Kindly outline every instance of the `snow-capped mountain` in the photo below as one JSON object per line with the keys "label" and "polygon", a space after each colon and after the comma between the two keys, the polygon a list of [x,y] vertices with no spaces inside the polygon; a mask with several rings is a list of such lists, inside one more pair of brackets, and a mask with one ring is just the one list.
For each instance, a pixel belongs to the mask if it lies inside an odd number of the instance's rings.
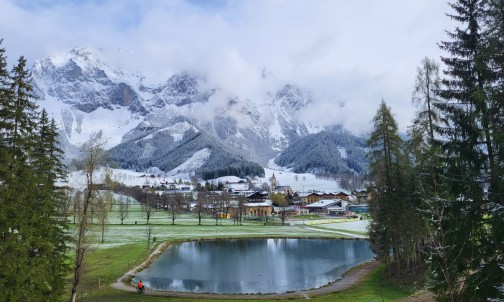
{"label": "snow-capped mountain", "polygon": [[[176,74],[157,84],[147,84],[145,77],[107,64],[95,53],[85,48],[75,48],[62,55],[46,58],[36,62],[32,70],[34,87],[39,99],[38,104],[46,109],[60,124],[63,147],[68,157],[76,156],[76,147],[88,140],[92,133],[99,133],[106,139],[114,159],[127,168],[144,169],[150,166],[159,166],[168,171],[181,166],[208,171],[222,166],[249,169],[256,163],[265,166],[269,160],[277,155],[294,141],[309,134],[317,133],[325,129],[316,123],[301,122],[298,115],[313,101],[310,93],[299,87],[287,84],[277,91],[268,92],[259,100],[252,100],[239,95],[222,97],[219,93],[219,87],[203,88],[209,86],[204,77],[187,73]],[[184,162],[196,155],[201,163],[199,168]]]}

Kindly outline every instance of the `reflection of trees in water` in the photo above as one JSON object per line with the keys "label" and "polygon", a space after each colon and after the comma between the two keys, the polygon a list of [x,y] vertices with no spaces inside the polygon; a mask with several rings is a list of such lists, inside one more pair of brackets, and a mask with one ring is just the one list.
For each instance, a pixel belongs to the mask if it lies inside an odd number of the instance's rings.
{"label": "reflection of trees in water", "polygon": [[197,292],[224,293],[249,293],[284,292],[292,290],[307,289],[322,286],[339,278],[344,271],[356,265],[373,258],[368,241],[356,240],[293,239],[255,239],[253,240],[226,240],[189,242],[177,244],[170,248],[154,262],[152,266],[141,272],[142,277],[146,280],[151,280],[153,288],[163,290]]}

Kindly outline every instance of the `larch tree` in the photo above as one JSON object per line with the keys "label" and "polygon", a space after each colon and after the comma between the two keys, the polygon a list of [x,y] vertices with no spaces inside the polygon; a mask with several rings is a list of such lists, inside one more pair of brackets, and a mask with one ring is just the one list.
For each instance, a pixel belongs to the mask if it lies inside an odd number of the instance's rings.
{"label": "larch tree", "polygon": [[415,258],[415,240],[413,239],[419,224],[415,211],[410,199],[409,163],[403,151],[403,142],[398,133],[398,126],[388,106],[382,101],[373,120],[374,128],[368,141],[369,152],[368,156],[370,167],[372,197],[370,201],[370,212],[373,219],[371,224],[370,235],[371,246],[379,259],[385,262],[389,273],[399,274],[410,265],[410,258]]}

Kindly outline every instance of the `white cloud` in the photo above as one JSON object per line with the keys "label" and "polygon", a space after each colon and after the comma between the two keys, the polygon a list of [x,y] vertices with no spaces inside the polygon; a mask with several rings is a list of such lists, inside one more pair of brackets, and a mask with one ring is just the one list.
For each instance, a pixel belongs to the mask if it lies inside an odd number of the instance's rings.
{"label": "white cloud", "polygon": [[[210,83],[220,87],[222,93],[214,98],[216,108],[223,104],[227,96],[240,95],[259,101],[265,90],[287,82],[294,83],[313,92],[316,102],[305,114],[319,115],[320,111],[333,113],[322,120],[327,123],[339,122],[356,131],[366,131],[382,96],[393,109],[403,132],[414,113],[410,98],[416,67],[425,55],[437,59],[442,54],[435,44],[446,38],[444,31],[452,29],[451,21],[444,15],[448,10],[447,3],[437,0],[318,0],[182,1],[146,1],[140,0],[118,1],[6,0],[0,2],[0,31],[11,63],[19,55],[24,55],[31,61],[77,46],[86,46],[96,49],[103,48],[110,56],[109,60],[145,74],[159,82],[166,80],[171,74],[185,70],[205,75]],[[261,72],[266,66],[274,76],[274,80],[265,82],[261,78]],[[128,51],[116,52],[117,48]]]}

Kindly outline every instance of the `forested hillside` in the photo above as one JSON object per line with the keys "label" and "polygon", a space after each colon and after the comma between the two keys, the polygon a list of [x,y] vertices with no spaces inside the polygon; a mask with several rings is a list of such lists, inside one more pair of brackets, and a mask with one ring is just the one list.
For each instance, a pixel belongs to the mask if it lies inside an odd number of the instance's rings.
{"label": "forested hillside", "polygon": [[293,172],[299,173],[310,172],[315,174],[320,173],[340,174],[343,173],[361,173],[366,171],[365,144],[365,139],[356,136],[341,129],[332,132],[326,131],[306,136],[294,142],[277,157],[275,159],[276,164],[292,169]]}
{"label": "forested hillside", "polygon": [[[196,131],[191,128],[186,131],[180,140],[175,140],[173,136],[167,131],[157,131],[153,134],[135,141],[128,141],[117,146],[108,151],[108,155],[111,160],[117,162],[121,168],[139,171],[152,167],[157,167],[164,171],[170,171],[175,169],[188,161],[193,160],[191,170],[178,172],[194,172],[195,175],[204,179],[216,178],[221,176],[232,175],[240,177],[253,176],[264,176],[264,169],[259,165],[226,151],[214,138],[204,132]],[[193,158],[196,152],[206,150],[206,155],[198,158]]]}

